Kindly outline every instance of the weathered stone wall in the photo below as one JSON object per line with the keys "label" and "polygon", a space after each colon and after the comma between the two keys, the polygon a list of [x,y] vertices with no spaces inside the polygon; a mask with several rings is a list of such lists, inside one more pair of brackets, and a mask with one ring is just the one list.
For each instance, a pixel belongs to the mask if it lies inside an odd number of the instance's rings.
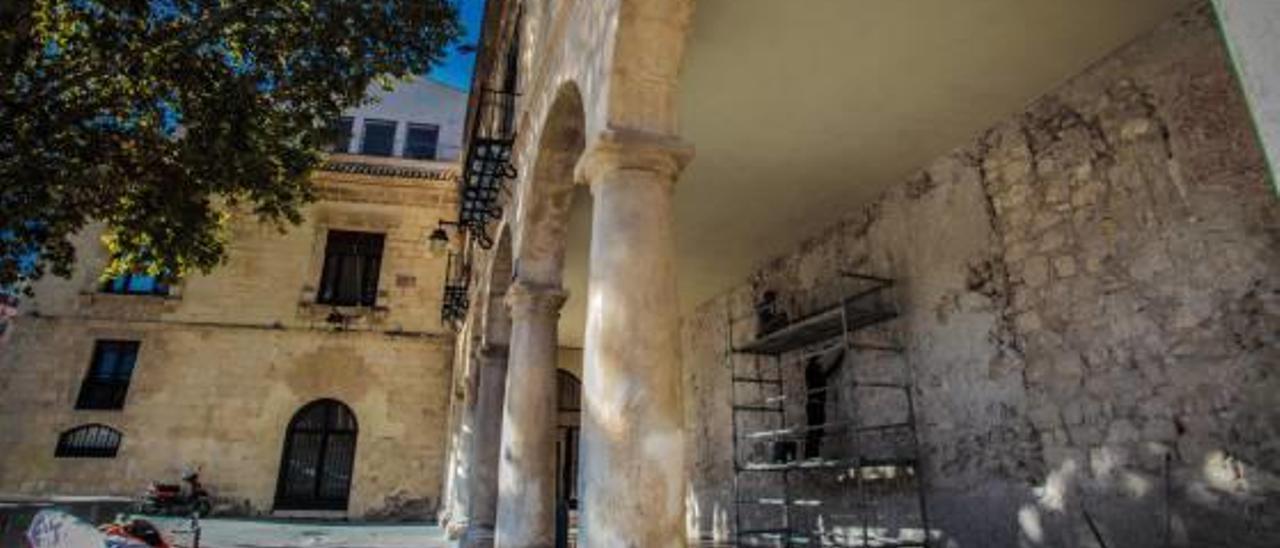
{"label": "weathered stone wall", "polygon": [[[305,222],[285,233],[244,220],[234,222],[229,262],[208,275],[195,275],[181,282],[170,297],[98,294],[105,252],[91,231],[79,237],[77,270],[70,280],[48,279],[37,285],[35,297],[24,302],[0,362],[0,493],[112,495],[136,495],[150,480],[177,481],[184,465],[199,465],[221,511],[253,514],[271,512],[286,430],[293,415],[309,401],[334,398],[353,409],[359,428],[348,516],[374,519],[431,517],[440,501],[453,338],[438,323],[444,258],[430,254],[424,239],[439,218],[451,218],[456,202],[451,182],[319,171],[316,177],[322,199],[307,209]],[[344,331],[325,321],[333,307],[315,304],[328,229],[362,230],[386,233],[377,304],[372,308],[342,308],[350,319]],[[139,340],[140,351],[123,410],[75,411],[75,401],[97,339]],[[115,459],[54,458],[58,434],[72,427],[98,421],[123,432],[121,451]]]}
{"label": "weathered stone wall", "polygon": [[[1280,390],[1274,368],[1280,359],[1280,213],[1209,7],[1202,4],[1171,20],[883,194],[876,202],[851,212],[845,221],[760,269],[747,283],[697,309],[684,321],[687,407],[691,453],[690,530],[700,536],[726,536],[734,525],[730,367],[725,357],[728,316],[747,314],[765,289],[778,291],[793,318],[832,298],[840,269],[895,277],[894,301],[902,315],[884,335],[906,346],[904,360],[860,352],[847,358],[843,375],[912,376],[932,529],[951,546],[1098,546],[1089,518],[1107,546],[1276,546],[1280,541]],[[787,372],[788,384],[803,383],[802,364]],[[867,410],[846,396],[838,413]],[[737,372],[749,371],[750,359],[736,358]],[[832,485],[810,485],[834,493]]]}

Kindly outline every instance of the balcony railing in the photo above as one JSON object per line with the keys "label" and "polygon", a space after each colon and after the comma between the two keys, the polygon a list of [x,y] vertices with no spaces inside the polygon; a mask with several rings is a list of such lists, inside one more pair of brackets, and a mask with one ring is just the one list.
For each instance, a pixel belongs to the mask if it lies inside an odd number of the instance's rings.
{"label": "balcony railing", "polygon": [[517,172],[512,160],[512,150],[515,140],[515,110],[517,94],[509,91],[482,89],[476,114],[473,119],[468,146],[461,176],[459,224],[472,235],[475,242],[485,249],[489,249],[494,243],[488,232],[488,223],[500,219],[502,212],[499,201],[504,181],[517,177]]}
{"label": "balcony railing", "polygon": [[469,262],[464,259],[463,254],[450,252],[447,261],[445,282],[442,299],[441,315],[442,323],[449,326],[466,318],[469,307],[469,297],[470,267]]}

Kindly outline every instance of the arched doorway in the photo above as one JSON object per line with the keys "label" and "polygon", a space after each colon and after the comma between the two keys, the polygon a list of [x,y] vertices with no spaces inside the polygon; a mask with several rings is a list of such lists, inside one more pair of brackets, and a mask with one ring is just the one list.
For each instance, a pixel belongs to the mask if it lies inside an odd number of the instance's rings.
{"label": "arched doorway", "polygon": [[295,414],[289,424],[285,439],[275,500],[275,510],[347,510],[358,429],[354,414],[347,406],[337,400],[323,399],[308,403]]}

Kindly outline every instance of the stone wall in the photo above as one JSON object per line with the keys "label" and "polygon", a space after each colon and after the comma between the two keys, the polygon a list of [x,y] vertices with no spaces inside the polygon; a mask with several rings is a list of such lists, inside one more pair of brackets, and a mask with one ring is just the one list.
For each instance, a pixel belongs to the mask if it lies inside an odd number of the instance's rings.
{"label": "stone wall", "polygon": [[[734,526],[730,363],[725,357],[728,317],[747,314],[765,290],[775,290],[794,318],[836,297],[839,270],[894,277],[893,301],[902,316],[878,337],[904,345],[903,359],[865,352],[846,357],[843,383],[853,378],[912,378],[932,530],[950,546],[1098,546],[1098,536],[1109,546],[1275,546],[1280,540],[1280,383],[1274,371],[1280,351],[1280,207],[1267,182],[1264,163],[1210,10],[1199,4],[1107,58],[863,206],[855,204],[844,221],[763,267],[742,285],[702,306],[684,320],[684,354],[691,475],[689,518],[691,535],[725,537]],[[891,413],[884,407],[845,395],[837,416]],[[788,384],[803,382],[800,365],[786,372]],[[740,356],[731,363],[740,374],[754,365]],[[811,489],[840,493],[839,485],[809,485]]]}
{"label": "stone wall", "polygon": [[[198,464],[223,513],[262,514],[272,510],[287,425],[301,407],[320,398],[335,398],[351,408],[359,426],[348,516],[374,519],[429,518],[440,503],[453,342],[438,320],[445,258],[429,253],[425,237],[440,218],[450,218],[456,205],[453,185],[446,181],[319,171],[316,176],[321,200],[307,208],[304,223],[285,232],[240,218],[233,221],[229,261],[208,275],[194,275],[180,282],[171,296],[121,295],[98,293],[106,253],[91,230],[78,238],[79,261],[71,279],[45,279],[23,303],[0,360],[0,494],[135,495],[150,481],[177,481],[183,466]],[[386,233],[376,307],[342,307],[348,319],[342,330],[326,319],[335,308],[315,303],[329,229],[361,230]],[[141,347],[122,411],[75,410],[76,398],[97,339],[137,340]],[[115,459],[54,458],[59,433],[76,426],[98,422],[123,432],[121,451]]]}

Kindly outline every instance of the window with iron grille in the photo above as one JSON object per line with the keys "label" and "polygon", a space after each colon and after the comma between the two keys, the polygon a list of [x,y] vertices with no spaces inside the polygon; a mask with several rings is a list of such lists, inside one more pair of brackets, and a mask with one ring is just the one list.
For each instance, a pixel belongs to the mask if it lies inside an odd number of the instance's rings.
{"label": "window with iron grille", "polygon": [[425,124],[416,124],[410,123],[407,129],[404,157],[418,159],[436,159],[439,129],[437,125]]}
{"label": "window with iron grille", "polygon": [[339,306],[373,306],[376,302],[380,269],[385,238],[384,234],[331,230],[328,234],[324,262],[317,303]]}
{"label": "window with iron grille", "polygon": [[392,156],[397,122],[388,120],[368,119],[364,123],[364,132],[361,153],[366,155],[383,156]]}
{"label": "window with iron grille", "polygon": [[331,141],[328,150],[331,152],[342,153],[346,153],[350,151],[350,147],[354,124],[353,118],[349,117],[341,117],[330,127],[331,135]]}
{"label": "window with iron grille", "polygon": [[117,410],[123,408],[129,385],[136,362],[140,344],[138,341],[96,340],[92,361],[89,370],[82,383],[75,409],[100,410]]}
{"label": "window with iron grille", "polygon": [[157,277],[143,273],[126,273],[108,280],[103,284],[102,292],[106,293],[128,295],[150,295],[167,296],[170,292],[169,286]]}
{"label": "window with iron grille", "polygon": [[73,428],[60,434],[54,457],[65,458],[113,458],[117,455],[122,436],[120,432],[110,427],[99,424],[89,424]]}

